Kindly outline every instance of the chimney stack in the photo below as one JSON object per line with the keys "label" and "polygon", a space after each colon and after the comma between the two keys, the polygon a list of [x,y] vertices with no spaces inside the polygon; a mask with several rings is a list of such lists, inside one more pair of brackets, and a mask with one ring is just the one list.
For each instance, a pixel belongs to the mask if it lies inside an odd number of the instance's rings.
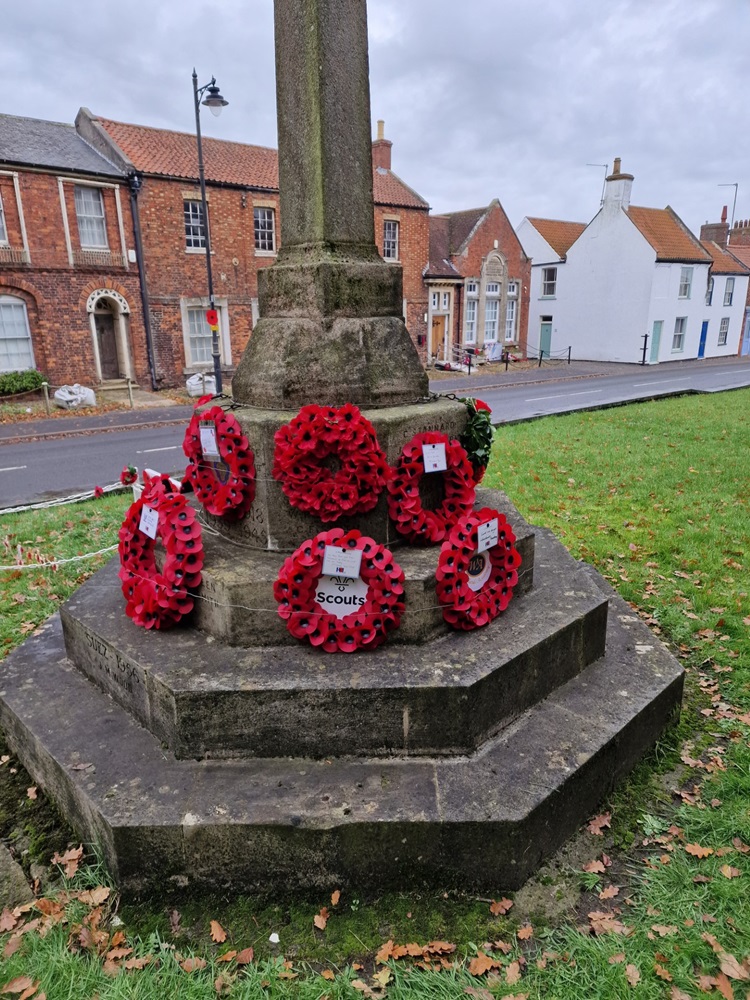
{"label": "chimney stack", "polygon": [[617,156],[614,160],[613,173],[606,177],[604,199],[603,203],[605,210],[616,211],[622,209],[627,210],[630,205],[630,199],[634,177],[630,174],[622,173],[621,168],[621,158]]}
{"label": "chimney stack", "polygon": [[700,235],[700,239],[706,241],[712,241],[722,248],[726,248],[728,244],[730,227],[727,221],[727,205],[722,208],[721,221],[717,223],[706,223],[701,226]]}
{"label": "chimney stack", "polygon": [[379,168],[387,170],[391,170],[391,158],[392,142],[385,138],[385,124],[384,120],[377,120],[377,138],[372,144],[372,150],[373,164],[374,168]]}

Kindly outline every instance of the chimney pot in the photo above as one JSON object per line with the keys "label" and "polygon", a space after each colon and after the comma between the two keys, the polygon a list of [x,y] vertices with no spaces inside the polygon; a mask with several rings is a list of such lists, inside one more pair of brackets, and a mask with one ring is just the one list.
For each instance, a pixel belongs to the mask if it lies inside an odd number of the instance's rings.
{"label": "chimney pot", "polygon": [[613,170],[613,174],[619,174],[621,171],[621,158],[617,156],[614,160]]}
{"label": "chimney pot", "polygon": [[722,211],[721,218],[721,222],[726,224],[727,220],[728,209],[726,205],[724,205]]}
{"label": "chimney pot", "polygon": [[384,120],[377,120],[377,139],[382,141],[385,137],[385,133],[384,130],[385,124]]}

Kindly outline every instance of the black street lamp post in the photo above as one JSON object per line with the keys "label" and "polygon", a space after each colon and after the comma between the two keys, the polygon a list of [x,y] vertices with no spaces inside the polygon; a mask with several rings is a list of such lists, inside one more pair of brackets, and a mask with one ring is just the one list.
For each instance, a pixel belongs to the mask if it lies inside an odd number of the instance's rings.
{"label": "black street lamp post", "polygon": [[[220,93],[213,76],[209,84],[199,88],[197,75],[194,68],[192,76],[193,85],[200,187],[209,297],[209,307],[216,319],[211,258],[211,246],[209,225],[200,121],[200,104],[209,107],[212,113],[217,117],[228,103]],[[222,392],[222,381],[218,323],[211,322],[213,367],[217,394]],[[208,95],[201,102],[201,98],[204,94]]]}

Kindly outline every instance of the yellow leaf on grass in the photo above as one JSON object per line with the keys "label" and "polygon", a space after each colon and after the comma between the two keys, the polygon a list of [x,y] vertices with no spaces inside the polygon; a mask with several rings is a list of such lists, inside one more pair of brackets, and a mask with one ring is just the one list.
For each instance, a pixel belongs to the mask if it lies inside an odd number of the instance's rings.
{"label": "yellow leaf on grass", "polygon": [[373,980],[376,981],[383,989],[392,980],[392,974],[390,969],[384,968],[372,976]]}

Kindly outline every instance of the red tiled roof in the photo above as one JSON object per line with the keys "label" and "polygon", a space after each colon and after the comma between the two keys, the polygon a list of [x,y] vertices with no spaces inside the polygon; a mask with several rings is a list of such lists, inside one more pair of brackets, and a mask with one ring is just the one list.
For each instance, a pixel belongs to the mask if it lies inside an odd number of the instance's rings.
{"label": "red tiled roof", "polygon": [[745,246],[741,245],[737,246],[730,245],[729,252],[736,258],[749,267],[750,267],[750,246]]}
{"label": "red tiled roof", "polygon": [[704,263],[711,260],[711,255],[701,246],[700,242],[688,229],[671,208],[657,209],[630,206],[627,212],[630,219],[656,252],[656,261],[671,262],[683,262]]}
{"label": "red tiled roof", "polygon": [[[196,135],[118,122],[99,117],[100,123],[138,170],[148,174],[194,180],[198,178]],[[278,190],[278,163],[276,150],[206,137],[202,141],[206,181],[273,190]]]}
{"label": "red tiled roof", "polygon": [[528,217],[528,220],[558,255],[563,259],[568,250],[586,228],[588,224],[575,222]]}
{"label": "red tiled roof", "polygon": [[[147,174],[190,180],[198,180],[197,152],[195,135],[99,118],[100,123],[137,170]],[[274,149],[206,137],[202,141],[206,181],[274,191],[278,191],[278,152]],[[427,203],[392,172],[378,168],[373,171],[374,201],[382,205],[427,209]]]}
{"label": "red tiled roof", "polygon": [[713,241],[700,240],[702,247],[711,255],[712,259],[711,274],[744,274],[748,273],[747,268],[734,257]]}

